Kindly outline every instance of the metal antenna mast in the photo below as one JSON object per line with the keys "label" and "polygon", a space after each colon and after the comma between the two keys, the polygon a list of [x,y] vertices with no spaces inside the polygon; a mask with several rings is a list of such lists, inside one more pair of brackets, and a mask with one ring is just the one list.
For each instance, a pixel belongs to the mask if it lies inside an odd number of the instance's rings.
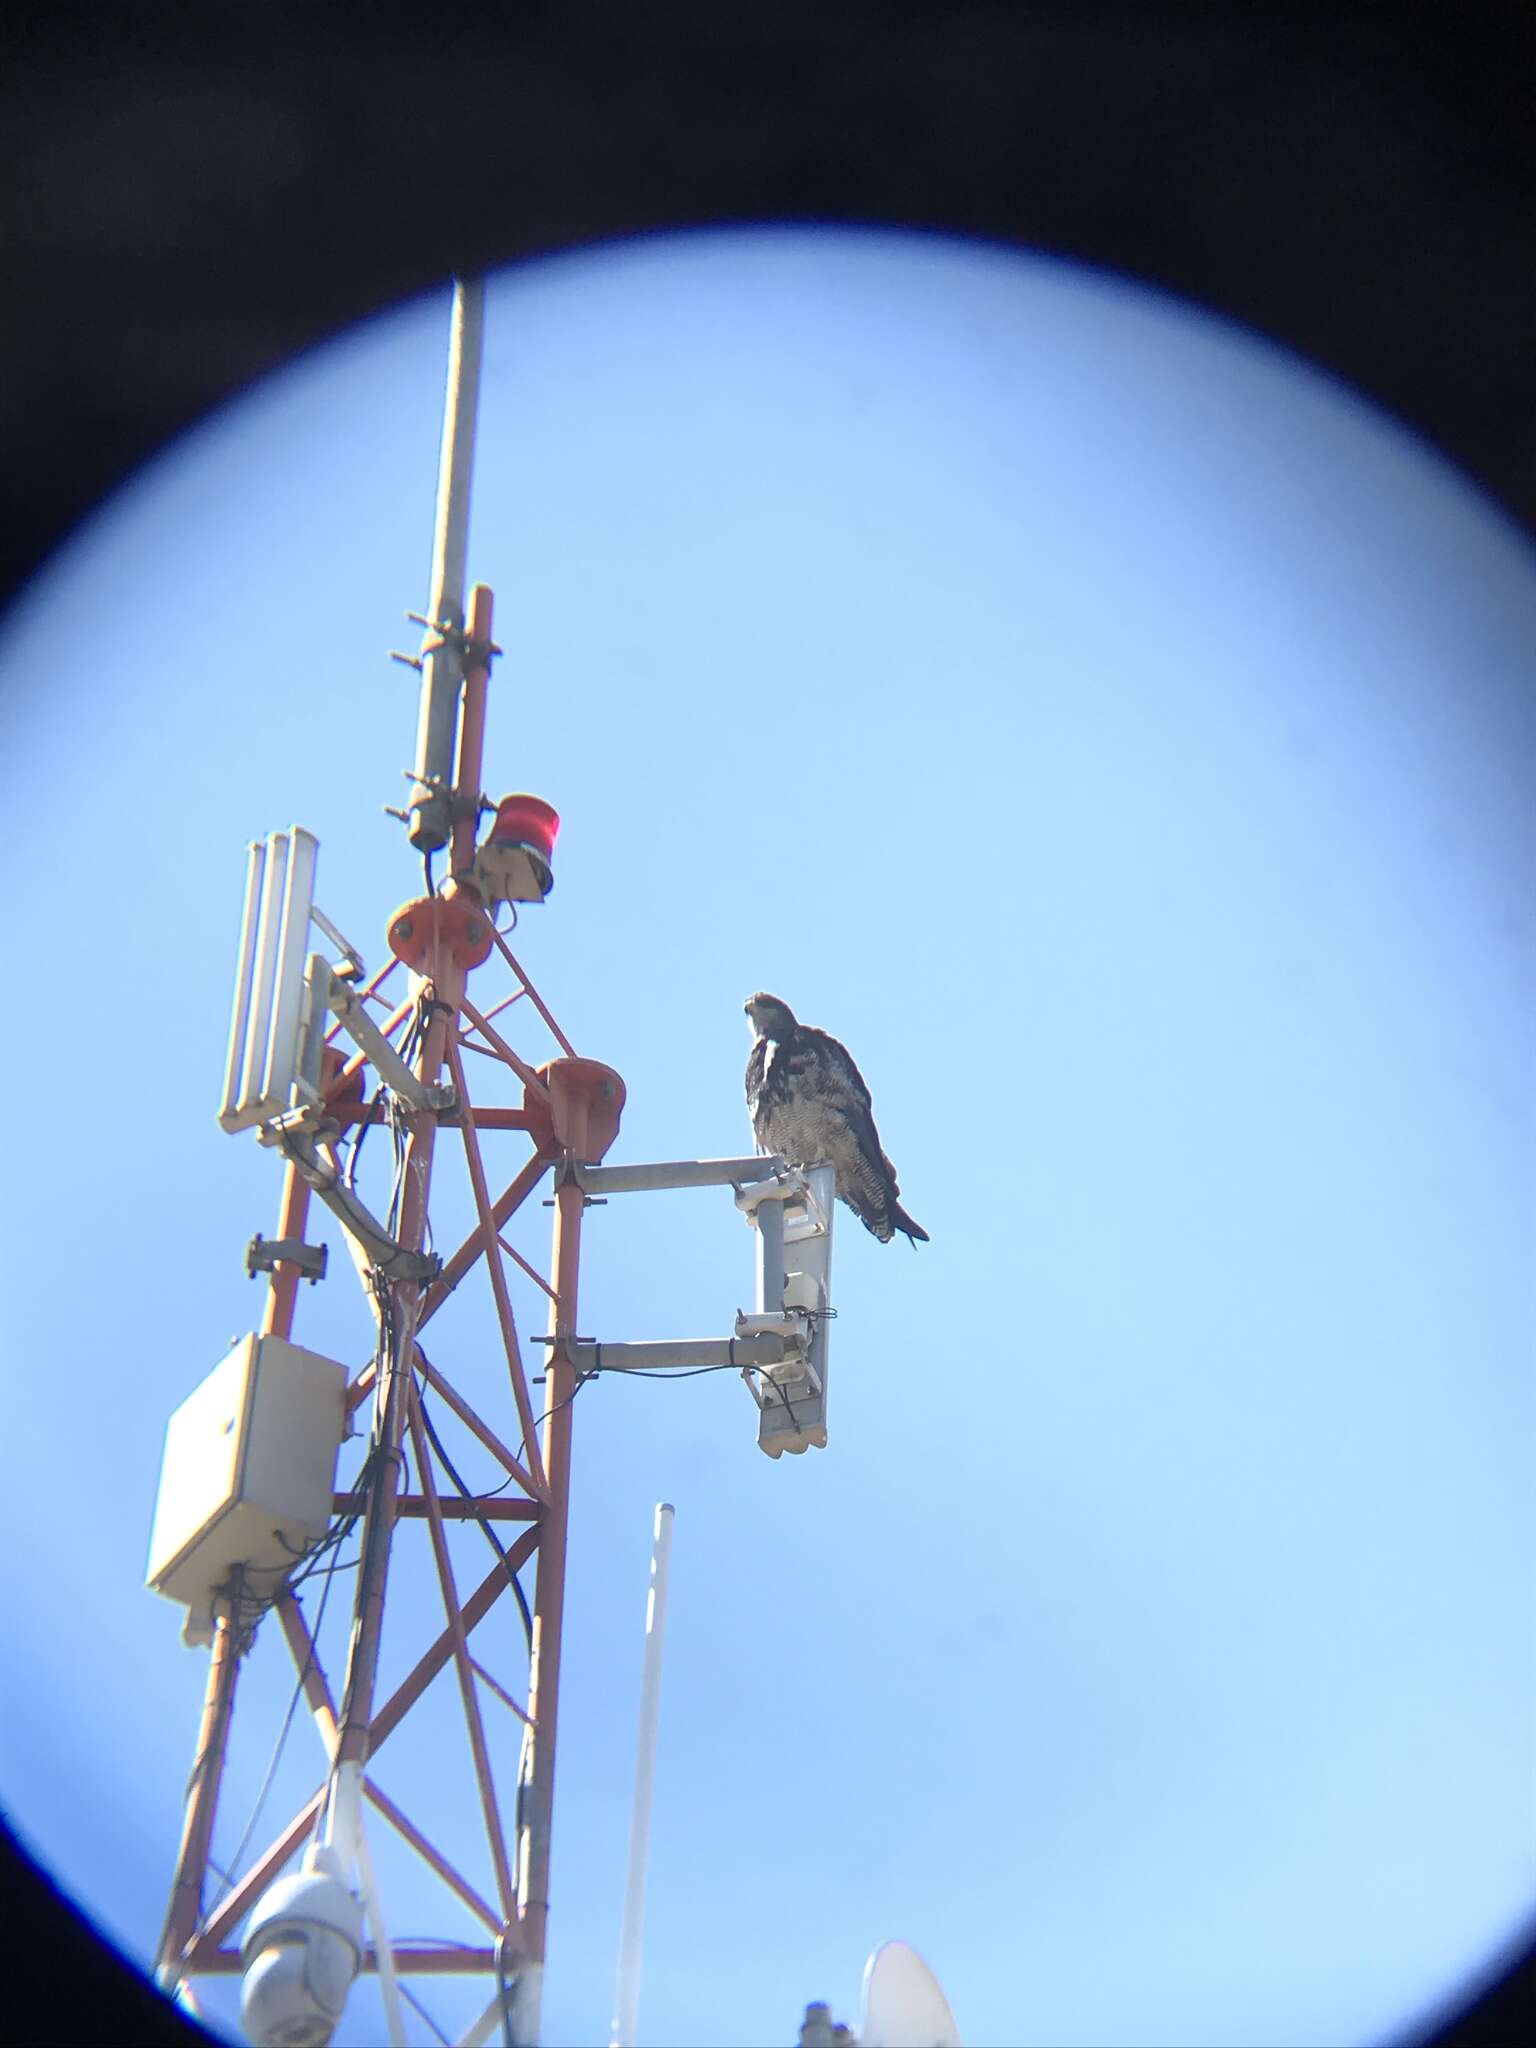
{"label": "metal antenna mast", "polygon": [[[546,900],[558,817],[540,797],[482,795],[482,750],[492,646],[492,592],[464,584],[484,287],[456,285],[428,611],[420,657],[399,656],[422,674],[412,798],[399,816],[426,863],[426,889],[391,915],[386,964],[373,973],[315,901],[318,842],[298,825],[251,846],[221,1124],[253,1133],[284,1165],[277,1236],[251,1240],[246,1268],[269,1276],[263,1317],[170,1419],[150,1557],[149,1584],[188,1608],[184,1641],[211,1647],[203,1710],[156,1975],[178,1997],[202,1976],[240,1976],[246,2034],[263,2048],[320,2048],[331,2039],[357,1973],[377,1973],[390,2043],[403,2044],[407,1977],[478,1974],[488,1997],[460,2043],[538,2043],[547,1941],[574,1402],[583,1380],[608,1371],[737,1370],[751,1392],[759,1448],[772,1458],[825,1446],[833,1169],[762,1156],[606,1166],[626,1094],[613,1068],[578,1055],[495,922],[501,906]],[[618,1343],[577,1337],[583,1211],[594,1198],[702,1185],[731,1190],[757,1240],[756,1304],[725,1337]],[[266,1847],[247,1862],[243,1844],[212,1900],[213,1838],[242,1662],[263,1619],[275,1615],[323,1749],[318,1783]],[[480,1825],[477,1884],[380,1780],[380,1754],[407,1715],[442,1714],[448,1688],[423,1696],[451,1666],[465,1733],[459,1766],[473,1784]],[[298,1282],[324,1276],[328,1247],[305,1242],[314,1197],[340,1222],[376,1332],[371,1358],[354,1369],[294,1342]],[[364,1814],[385,1822],[441,1884],[477,1938],[391,1941]],[[444,1626],[412,1650],[386,1621],[395,1544],[424,1522]],[[639,1977],[640,1902],[657,1694],[654,1670],[644,1692],[636,1832],[618,2002],[620,2039],[632,2039]],[[422,1335],[477,1267],[486,1277],[504,1371],[485,1372],[483,1344],[462,1365]],[[525,1705],[486,1668],[470,1638],[509,1591],[524,1613],[529,1666]],[[322,1660],[321,1620],[341,1546],[359,1537],[352,1626],[338,1693]],[[434,1249],[428,1207],[453,1151],[461,1151],[475,1226],[446,1258]],[[513,1300],[530,1283],[547,1318],[543,1413],[535,1413]],[[545,1177],[553,1177],[553,1239],[544,1270],[507,1233]],[[384,1124],[393,1174],[383,1215],[369,1207],[358,1161],[372,1126]],[[490,1571],[459,1593],[469,1523],[496,1552]],[[431,1821],[453,1804],[440,1795],[453,1752],[432,1723]],[[508,1133],[526,1153],[506,1179],[490,1162]],[[337,1477],[349,1433],[363,1443],[349,1481]],[[470,977],[487,968],[507,990],[494,998]],[[516,1575],[531,1562],[537,1569],[531,1608]],[[435,886],[430,856],[447,846],[448,876]],[[458,1461],[494,1478],[472,1489]],[[507,1031],[543,1043],[531,1058]],[[339,957],[308,949],[315,930]]]}
{"label": "metal antenna mast", "polygon": [[[365,981],[356,953],[334,968],[313,954],[301,986],[298,967],[310,922],[340,938],[312,901],[315,842],[296,828],[254,848],[223,1123],[251,1128],[285,1159],[277,1237],[253,1242],[249,1258],[270,1275],[262,1325],[172,1420],[153,1547],[150,1582],[189,1605],[187,1640],[212,1642],[205,1701],[156,1976],[171,1991],[202,1975],[246,1973],[246,2023],[259,2037],[269,1999],[300,1998],[306,1955],[317,1983],[327,1955],[343,1959],[339,1991],[286,2040],[328,2040],[355,1969],[379,1971],[391,2035],[401,2040],[398,1980],[411,1973],[483,1972],[490,1998],[465,2040],[537,2041],[545,1956],[563,1609],[583,1191],[573,1170],[600,1161],[617,1132],[625,1088],[612,1068],[578,1057],[493,921],[498,901],[543,900],[557,819],[536,797],[484,802],[481,757],[491,646],[492,595],[481,585],[465,600],[465,559],[483,315],[483,283],[456,284],[428,613],[417,616],[426,630],[409,839],[427,855],[451,842],[449,879],[393,914],[388,965]],[[326,1489],[322,1518],[258,1499],[241,1556],[230,1564],[211,1523],[182,1511],[186,1457],[207,1406],[238,1379],[241,1510],[264,1483],[253,1476],[261,1430],[275,1431],[278,1492],[303,1456],[287,1404],[266,1396],[276,1374],[297,1371],[313,1410],[328,1362],[291,1344],[299,1280],[324,1273],[325,1248],[303,1242],[316,1193],[346,1228],[379,1332],[373,1359],[336,1382],[336,1448],[346,1414],[372,1413],[367,1454],[349,1489]],[[206,1903],[212,1838],[242,1659],[264,1614],[275,1611],[326,1752],[320,1786],[214,1904]],[[453,1665],[495,1897],[489,1902],[376,1779],[376,1759],[433,1678]],[[390,1947],[361,1821],[365,1803],[406,1840],[482,1930],[480,1941]],[[486,1389],[509,1413],[492,1421],[420,1347],[426,1325],[478,1264],[488,1276],[507,1377]],[[387,1693],[380,1676],[392,1548],[406,1522],[426,1522],[445,1623]],[[362,1533],[351,1638],[338,1703],[298,1590],[310,1574],[294,1556],[323,1557],[351,1527]],[[526,1708],[471,1655],[470,1634],[536,1558]],[[426,1250],[432,1178],[446,1137],[462,1148],[477,1225],[446,1260]],[[548,1302],[546,1409],[534,1410],[508,1280],[513,1265],[529,1275]],[[372,1215],[354,1184],[358,1142],[373,1122],[389,1122],[400,1147],[389,1216]],[[513,1497],[452,1497],[458,1477],[427,1406],[427,1391],[446,1429],[449,1410],[475,1456],[492,1461]],[[510,1220],[551,1171],[555,1176],[553,1244],[547,1276],[506,1239]],[[450,1530],[478,1520],[503,1555],[465,1598],[459,1594]],[[486,1710],[518,1715],[516,1784],[497,1783]],[[481,1139],[497,1132],[523,1133],[532,1153],[497,1192]],[[521,1000],[520,1016],[556,1049],[537,1066],[510,1045],[493,1016]],[[511,1105],[472,1101],[464,1056],[472,1050],[521,1095]],[[489,962],[511,978],[510,992],[481,1010],[467,992],[469,974]],[[344,1881],[354,1873],[368,1923],[365,1943]],[[382,990],[402,966],[411,986],[392,1009]],[[477,847],[480,815],[494,807],[497,823]],[[517,1802],[510,1838],[502,1816],[506,1793]],[[418,1490],[401,1490],[407,1448]],[[300,1876],[279,1875],[304,1850]],[[229,1939],[250,1915],[242,1949]]]}

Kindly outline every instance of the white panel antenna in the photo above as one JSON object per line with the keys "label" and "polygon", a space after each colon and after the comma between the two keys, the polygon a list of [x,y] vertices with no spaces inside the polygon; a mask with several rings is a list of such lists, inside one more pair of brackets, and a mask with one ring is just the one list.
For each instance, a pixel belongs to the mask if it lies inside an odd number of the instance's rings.
{"label": "white panel antenna", "polygon": [[306,1003],[305,970],[318,844],[314,835],[297,826],[251,845],[220,1123],[229,1133],[260,1124],[281,1114],[313,1091],[300,1083],[301,1032],[314,1023],[312,999]]}
{"label": "white panel antenna", "polygon": [[[313,900],[318,843],[313,834],[297,826],[251,845],[220,1123],[227,1132],[263,1124],[290,1111],[321,1106],[323,1054],[331,1014],[372,1061],[383,1079],[415,1109],[444,1107],[452,1098],[451,1088],[426,1088],[367,1014],[352,980],[366,972],[361,956]],[[311,923],[330,939],[349,965],[347,974],[338,973],[321,952],[306,952]]]}

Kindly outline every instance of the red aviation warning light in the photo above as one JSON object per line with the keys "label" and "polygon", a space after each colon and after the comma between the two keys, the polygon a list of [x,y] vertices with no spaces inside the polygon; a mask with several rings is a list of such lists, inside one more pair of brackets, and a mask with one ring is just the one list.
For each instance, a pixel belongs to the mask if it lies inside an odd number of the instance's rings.
{"label": "red aviation warning light", "polygon": [[554,808],[537,796],[521,792],[504,797],[497,806],[494,825],[476,855],[473,879],[485,901],[543,902],[553,886],[552,855],[560,820]]}

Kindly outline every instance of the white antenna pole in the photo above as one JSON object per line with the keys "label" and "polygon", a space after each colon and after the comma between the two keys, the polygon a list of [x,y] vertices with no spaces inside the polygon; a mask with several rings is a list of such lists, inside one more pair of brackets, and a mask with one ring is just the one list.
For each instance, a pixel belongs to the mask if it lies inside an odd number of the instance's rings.
{"label": "white antenna pole", "polygon": [[635,1789],[627,1880],[610,2048],[634,2048],[636,2035],[646,1879],[660,1699],[660,1690],[674,1507],[664,1501],[655,1509],[644,1659],[638,1729]]}
{"label": "white antenna pole", "polygon": [[448,371],[430,585],[428,638],[423,650],[423,682],[421,691],[410,839],[418,851],[433,852],[447,843],[454,820],[449,788],[465,668],[461,636],[465,625],[467,538],[482,353],[484,280],[455,279],[451,321]]}

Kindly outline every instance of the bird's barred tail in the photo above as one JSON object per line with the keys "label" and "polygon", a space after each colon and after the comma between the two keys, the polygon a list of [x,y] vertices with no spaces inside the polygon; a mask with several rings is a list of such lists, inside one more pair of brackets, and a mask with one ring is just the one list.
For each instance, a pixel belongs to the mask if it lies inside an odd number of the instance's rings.
{"label": "bird's barred tail", "polygon": [[918,1241],[929,1242],[929,1235],[896,1203],[892,1208],[891,1217],[892,1228],[907,1235],[911,1243]]}

